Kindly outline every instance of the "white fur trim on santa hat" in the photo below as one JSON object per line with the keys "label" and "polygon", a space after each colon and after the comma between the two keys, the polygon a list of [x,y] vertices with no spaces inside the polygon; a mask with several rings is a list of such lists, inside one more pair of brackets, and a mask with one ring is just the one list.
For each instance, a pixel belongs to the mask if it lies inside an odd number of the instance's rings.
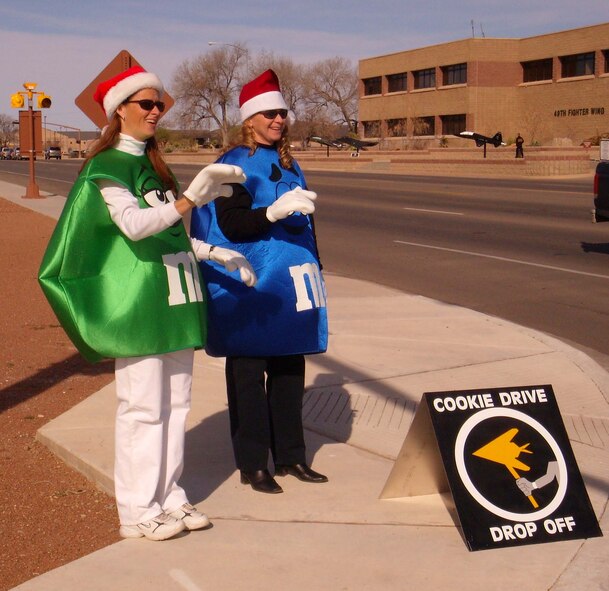
{"label": "white fur trim on santa hat", "polygon": [[110,121],[119,105],[132,95],[141,90],[147,88],[151,88],[156,89],[159,93],[160,97],[162,97],[164,90],[163,84],[155,74],[148,72],[141,72],[132,75],[120,81],[108,90],[103,100],[104,109],[108,119]]}
{"label": "white fur trim on santa hat", "polygon": [[257,95],[244,103],[240,108],[241,120],[244,121],[250,117],[262,111],[277,109],[289,109],[281,93],[277,91],[272,91]]}

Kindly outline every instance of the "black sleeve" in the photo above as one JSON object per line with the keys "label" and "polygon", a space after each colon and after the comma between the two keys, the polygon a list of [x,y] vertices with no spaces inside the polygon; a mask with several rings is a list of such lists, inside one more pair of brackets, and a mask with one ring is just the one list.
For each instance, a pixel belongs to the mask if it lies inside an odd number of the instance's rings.
{"label": "black sleeve", "polygon": [[266,217],[266,208],[251,209],[253,199],[245,187],[239,184],[231,184],[233,195],[228,198],[219,197],[215,202],[219,228],[228,239],[234,242],[245,242],[255,240],[268,231],[272,224]]}
{"label": "black sleeve", "polygon": [[323,271],[323,267],[319,253],[317,239],[315,229],[315,224],[313,215],[308,216],[310,217],[313,234],[315,249],[315,253],[319,262],[319,269]]}

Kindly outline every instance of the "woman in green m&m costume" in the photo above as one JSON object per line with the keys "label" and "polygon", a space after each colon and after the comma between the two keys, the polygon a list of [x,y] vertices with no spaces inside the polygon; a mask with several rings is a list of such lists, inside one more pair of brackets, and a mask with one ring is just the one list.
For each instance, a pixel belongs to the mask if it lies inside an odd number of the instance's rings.
{"label": "woman in green m&m costume", "polygon": [[94,97],[104,110],[109,124],[86,161],[71,191],[42,263],[38,279],[56,315],[79,351],[90,361],[114,357],[118,403],[115,442],[115,490],[122,537],[164,540],[186,529],[207,528],[210,520],[189,503],[184,490],[177,484],[183,468],[185,424],[190,404],[194,350],[206,344],[206,309],[197,260],[213,260],[238,273],[245,285],[254,285],[257,279],[245,258],[237,253],[188,238],[182,219],[192,209],[233,191],[226,183],[244,182],[244,174],[237,166],[211,165],[200,171],[180,198],[176,181],[161,155],[154,135],[163,109],[163,85],[157,76],[136,66],[100,84]]}

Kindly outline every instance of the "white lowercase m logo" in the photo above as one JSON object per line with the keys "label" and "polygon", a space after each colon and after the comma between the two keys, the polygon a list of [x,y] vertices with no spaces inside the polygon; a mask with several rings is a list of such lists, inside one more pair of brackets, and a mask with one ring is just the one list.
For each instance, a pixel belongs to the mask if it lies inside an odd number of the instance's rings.
{"label": "white lowercase m logo", "polygon": [[196,260],[192,252],[180,252],[173,254],[167,254],[162,256],[167,275],[169,290],[168,302],[170,306],[178,305],[196,301],[203,301],[202,289],[200,284]]}
{"label": "white lowercase m logo", "polygon": [[297,312],[308,310],[314,308],[326,307],[326,300],[325,287],[320,274],[317,264],[313,263],[307,263],[302,265],[289,267],[289,271],[292,278],[297,299],[296,304],[296,308]]}

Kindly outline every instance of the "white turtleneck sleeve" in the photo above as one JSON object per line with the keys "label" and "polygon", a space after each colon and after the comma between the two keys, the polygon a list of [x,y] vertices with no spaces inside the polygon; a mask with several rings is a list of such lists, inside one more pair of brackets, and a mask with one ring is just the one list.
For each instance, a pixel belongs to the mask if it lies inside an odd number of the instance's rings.
{"label": "white turtleneck sleeve", "polygon": [[[111,219],[128,238],[135,241],[151,236],[166,229],[182,218],[172,202],[156,207],[140,209],[137,199],[125,186],[106,179],[96,181],[110,213]],[[145,144],[121,133],[116,149],[136,155],[142,155],[145,150]]]}

